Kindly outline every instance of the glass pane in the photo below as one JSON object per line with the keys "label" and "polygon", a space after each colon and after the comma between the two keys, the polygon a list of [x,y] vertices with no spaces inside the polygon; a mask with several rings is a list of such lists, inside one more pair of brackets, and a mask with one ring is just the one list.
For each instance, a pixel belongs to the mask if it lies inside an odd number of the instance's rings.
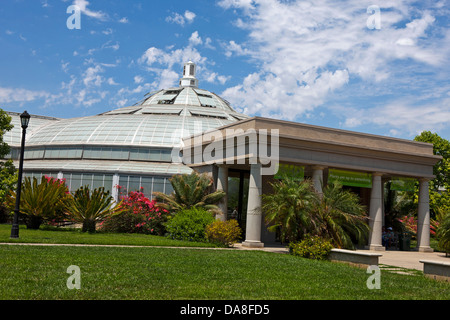
{"label": "glass pane", "polygon": [[83,187],[87,186],[90,187],[92,186],[92,182],[93,176],[92,174],[82,174],[82,185]]}
{"label": "glass pane", "polygon": [[141,180],[141,187],[143,188],[142,191],[145,195],[147,197],[150,199],[151,199],[152,187],[152,177],[142,177]]}
{"label": "glass pane", "polygon": [[104,183],[103,185],[105,189],[105,191],[109,191],[111,195],[112,191],[112,187],[113,175],[104,175]]}
{"label": "glass pane", "polygon": [[173,188],[171,183],[170,182],[168,178],[166,178],[165,181],[165,193],[167,194],[171,194],[173,192]]}
{"label": "glass pane", "polygon": [[161,159],[161,150],[157,149],[154,149],[150,150],[149,160],[154,161],[160,161]]}
{"label": "glass pane", "polygon": [[81,185],[81,174],[77,174],[73,173],[71,174],[64,175],[71,178],[67,178],[66,182],[69,187],[69,191],[72,192],[76,191]]}
{"label": "glass pane", "polygon": [[93,177],[93,183],[91,187],[92,191],[94,189],[99,189],[97,188],[103,187],[103,174],[94,174]]}
{"label": "glass pane", "polygon": [[161,178],[155,177],[153,181],[153,192],[164,192],[164,178]]}
{"label": "glass pane", "polygon": [[135,148],[133,149],[131,149],[130,154],[130,160],[139,160],[139,149]]}
{"label": "glass pane", "polygon": [[128,191],[139,191],[140,189],[140,177],[138,176],[130,176],[129,179]]}

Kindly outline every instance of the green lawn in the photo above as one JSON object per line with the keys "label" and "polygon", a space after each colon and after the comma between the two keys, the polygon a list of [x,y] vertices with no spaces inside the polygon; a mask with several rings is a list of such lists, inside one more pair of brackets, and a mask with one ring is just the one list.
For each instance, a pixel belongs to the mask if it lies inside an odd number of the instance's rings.
{"label": "green lawn", "polygon": [[[94,299],[107,300],[111,299],[128,300],[138,299],[151,300],[185,299],[242,300],[314,300],[358,299],[371,300],[413,299],[450,300],[450,284],[426,279],[421,272],[405,275],[392,273],[390,268],[381,268],[381,290],[368,290],[366,283],[369,276],[365,270],[327,261],[315,261],[284,254],[238,250],[207,250],[198,248],[114,247],[18,246],[0,245],[0,300],[20,299],[67,300],[77,299],[90,300]],[[56,243],[81,244],[111,244],[141,246],[211,246],[211,244],[176,241],[161,237],[132,234],[83,234],[76,230],[60,231],[20,229],[19,239],[9,239],[11,225],[0,225],[0,242]],[[65,284],[70,275],[65,271],[73,264],[81,268],[81,290],[69,290]]]}
{"label": "green lawn", "polygon": [[[381,289],[369,290],[366,285],[369,275],[365,270],[327,261],[315,261],[289,255],[256,251],[166,248],[74,247],[20,246],[0,245],[0,299],[87,299],[118,299],[122,300],[143,299],[159,300],[178,299],[254,300],[267,299],[276,300],[333,299],[365,299],[369,300],[388,299],[450,299],[450,284],[427,279],[422,275],[402,275],[381,271]],[[70,275],[66,271],[70,265],[77,265],[81,271],[81,289],[67,289],[66,282]]]}
{"label": "green lawn", "polygon": [[0,242],[35,243],[75,244],[88,244],[111,245],[125,245],[148,246],[169,246],[204,247],[213,247],[216,245],[209,243],[204,243],[174,240],[164,237],[139,234],[96,233],[95,234],[83,233],[76,229],[72,229],[54,228],[50,230],[41,229],[37,230],[31,230],[20,224],[19,235],[19,239],[10,239],[11,229],[11,225],[5,224],[0,224]]}

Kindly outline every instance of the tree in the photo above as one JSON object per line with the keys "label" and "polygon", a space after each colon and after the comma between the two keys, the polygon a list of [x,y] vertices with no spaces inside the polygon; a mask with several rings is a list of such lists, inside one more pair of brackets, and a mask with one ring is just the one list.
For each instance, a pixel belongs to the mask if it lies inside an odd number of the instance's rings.
{"label": "tree", "polygon": [[[450,141],[447,140],[441,137],[437,134],[429,131],[423,131],[420,135],[416,136],[414,140],[417,141],[431,143],[433,144],[433,154],[442,156],[442,159],[435,164],[433,168],[433,173],[436,177],[429,182],[430,201],[430,208],[434,217],[439,209],[447,213],[450,212],[450,196],[449,192],[450,188]],[[417,199],[417,191],[415,196]]]}
{"label": "tree", "polygon": [[[28,229],[38,229],[44,219],[55,219],[62,215],[64,204],[69,195],[67,187],[65,185],[64,181],[55,179],[49,177],[43,176],[39,182],[38,179],[26,177],[23,181],[20,202],[20,212],[26,216],[26,224]],[[6,202],[9,208],[13,210],[15,205],[16,197],[16,192],[11,190],[7,198]]]}
{"label": "tree", "polygon": [[110,196],[109,191],[105,191],[103,187],[91,191],[88,186],[84,187],[81,187],[74,192],[73,196],[68,199],[65,206],[67,213],[72,220],[77,222],[82,223],[82,232],[87,232],[92,233],[96,231],[96,223],[103,220],[109,215],[120,212],[123,209],[120,204],[116,206],[112,197]]}
{"label": "tree", "polygon": [[272,183],[273,193],[262,195],[262,206],[265,216],[265,221],[269,226],[269,230],[273,231],[280,228],[282,239],[291,242],[301,241],[306,236],[318,236],[329,240],[336,246],[342,248],[354,248],[353,243],[365,243],[368,237],[369,231],[365,209],[360,203],[358,196],[347,190],[342,189],[341,185],[337,183],[330,184],[324,187],[322,194],[317,193],[311,180],[307,179],[300,182],[287,175],[279,181]]}
{"label": "tree", "polygon": [[0,108],[0,207],[4,202],[10,190],[12,190],[17,182],[17,171],[15,168],[11,159],[7,160],[4,158],[10,153],[10,147],[3,139],[4,134],[9,131],[12,130],[13,126],[11,123],[11,117],[5,112]]}
{"label": "tree", "polygon": [[287,176],[281,180],[269,184],[274,188],[272,194],[264,194],[262,197],[262,207],[265,217],[265,222],[269,225],[268,229],[273,232],[278,228],[280,229],[282,241],[286,241],[291,242],[300,240],[307,234],[316,229],[316,221],[312,215],[314,206],[317,201],[317,195],[310,180],[304,180],[300,182]]}
{"label": "tree", "polygon": [[369,231],[369,227],[367,223],[368,218],[365,211],[365,207],[361,205],[358,196],[348,190],[344,190],[340,184],[336,183],[331,183],[324,187],[322,196],[316,198],[317,200],[314,210],[314,217],[318,220],[317,225],[318,229],[315,233],[324,238],[330,239],[336,247],[342,248],[353,249],[354,243],[363,244],[367,242]]}
{"label": "tree", "polygon": [[171,183],[174,191],[169,195],[159,192],[153,192],[157,202],[157,206],[169,211],[172,214],[184,209],[197,208],[203,208],[210,211],[216,215],[219,211],[217,204],[226,194],[223,190],[218,190],[214,191],[213,185],[213,181],[206,173],[200,174],[194,171],[190,174],[176,175],[172,176],[169,180]]}

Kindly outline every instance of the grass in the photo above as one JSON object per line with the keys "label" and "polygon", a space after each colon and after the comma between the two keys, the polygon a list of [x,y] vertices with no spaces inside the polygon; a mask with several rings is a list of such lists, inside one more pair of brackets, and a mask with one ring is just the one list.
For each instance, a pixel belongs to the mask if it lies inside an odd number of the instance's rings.
{"label": "grass", "polygon": [[[404,275],[381,271],[381,290],[369,290],[366,285],[369,275],[365,270],[338,263],[310,260],[289,255],[256,251],[226,250],[210,250],[166,248],[77,247],[19,246],[0,245],[0,299],[51,300],[95,299],[100,300],[116,299],[121,300],[175,300],[179,299],[248,300],[327,300],[364,299],[368,300],[415,299],[450,299],[450,284],[431,280],[421,275]],[[69,276],[66,269],[71,265],[78,265],[81,271],[81,290],[69,290],[65,284]]]}
{"label": "grass", "polygon": [[35,243],[74,244],[86,244],[109,245],[123,245],[146,246],[156,246],[211,247],[215,247],[216,245],[209,243],[196,242],[172,240],[166,237],[138,234],[99,233],[90,234],[88,233],[82,233],[79,229],[49,228],[48,229],[42,228],[38,230],[31,230],[20,224],[19,235],[19,239],[10,239],[11,229],[11,225],[5,224],[0,224],[0,242],[17,243]]}
{"label": "grass", "polygon": [[[231,250],[200,250],[194,247],[212,246],[212,244],[180,241],[154,236],[134,234],[89,234],[70,229],[66,231],[44,230],[29,230],[21,226],[18,239],[9,239],[11,225],[0,225],[0,242],[13,242],[71,244],[106,244],[129,245],[136,247],[102,247],[20,246],[0,245],[0,300],[111,300],[205,300],[355,300],[450,300],[450,284],[436,281],[424,277],[422,273],[381,265],[381,290],[369,290],[366,285],[369,275],[365,270],[338,263],[310,260],[289,255],[257,251]],[[67,267],[77,265],[81,270],[81,290],[69,290],[65,284],[68,278]],[[166,247],[191,247],[187,249]]]}

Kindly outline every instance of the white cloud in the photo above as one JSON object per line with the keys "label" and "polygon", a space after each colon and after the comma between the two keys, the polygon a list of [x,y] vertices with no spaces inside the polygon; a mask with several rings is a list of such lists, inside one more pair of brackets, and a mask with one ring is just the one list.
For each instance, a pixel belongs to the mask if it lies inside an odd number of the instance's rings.
{"label": "white cloud", "polygon": [[447,98],[437,103],[423,103],[418,105],[416,101],[408,100],[400,100],[377,106],[372,108],[355,110],[356,109],[341,109],[340,112],[344,113],[346,117],[344,126],[348,128],[352,128],[364,126],[371,126],[386,127],[390,128],[389,133],[393,135],[416,135],[424,130],[429,130],[434,131],[446,128],[450,120],[450,98]]}
{"label": "white cloud", "polygon": [[0,87],[0,103],[21,102],[28,101],[32,101],[38,99],[45,98],[51,95],[45,91],[36,91],[20,88],[8,88]]}
{"label": "white cloud", "polygon": [[196,14],[188,10],[187,9],[183,15],[175,12],[170,16],[166,17],[165,21],[170,23],[174,23],[184,26],[186,22],[188,23],[192,23],[194,20],[196,16]]}
{"label": "white cloud", "polygon": [[137,84],[139,84],[143,82],[144,80],[145,79],[141,76],[138,75],[134,77],[134,82]]}
{"label": "white cloud", "polygon": [[186,10],[184,14],[184,18],[186,19],[188,23],[192,23],[194,20],[196,16],[196,14],[188,10]]}
{"label": "white cloud", "polygon": [[[432,66],[444,65],[450,51],[450,47],[443,40],[441,47],[437,47],[428,42],[428,31],[436,21],[432,12],[415,10],[413,14],[408,1],[388,2],[381,2],[381,30],[372,30],[367,27],[366,22],[369,16],[366,12],[366,8],[373,3],[353,0],[342,2],[327,0],[316,2],[266,0],[262,1],[240,0],[222,0],[217,4],[226,9],[236,9],[240,16],[234,25],[247,32],[247,41],[240,43],[230,41],[223,45],[225,55],[229,58],[242,56],[252,61],[259,69],[251,73],[239,84],[226,90],[221,94],[235,106],[239,106],[249,114],[276,115],[292,120],[300,116],[304,116],[320,105],[324,104],[333,92],[344,89],[352,77],[369,83],[378,84],[392,78],[397,70],[393,69],[393,63],[399,60],[410,60]],[[356,124],[355,120],[349,119],[348,124]]]}
{"label": "white cloud", "polygon": [[129,21],[127,17],[124,17],[120,19],[119,22],[122,23],[128,23]]}
{"label": "white cloud", "polygon": [[228,44],[225,44],[225,50],[226,50],[225,54],[227,57],[231,57],[233,54],[233,53],[237,55],[246,55],[250,53],[248,49],[243,49],[241,45],[237,44],[234,40],[230,40]]}
{"label": "white cloud", "polygon": [[108,77],[107,83],[110,85],[118,85],[118,82],[117,84],[111,76],[109,79]]}
{"label": "white cloud", "polygon": [[199,37],[198,31],[196,31],[192,33],[190,38],[189,39],[189,43],[194,46],[198,45],[203,43],[203,42],[200,36]]}
{"label": "white cloud", "polygon": [[94,66],[96,67],[90,67],[85,71],[84,75],[83,82],[85,86],[89,86],[93,85],[95,86],[99,86],[104,82],[104,78],[98,74],[104,71],[102,67],[99,65]]}

